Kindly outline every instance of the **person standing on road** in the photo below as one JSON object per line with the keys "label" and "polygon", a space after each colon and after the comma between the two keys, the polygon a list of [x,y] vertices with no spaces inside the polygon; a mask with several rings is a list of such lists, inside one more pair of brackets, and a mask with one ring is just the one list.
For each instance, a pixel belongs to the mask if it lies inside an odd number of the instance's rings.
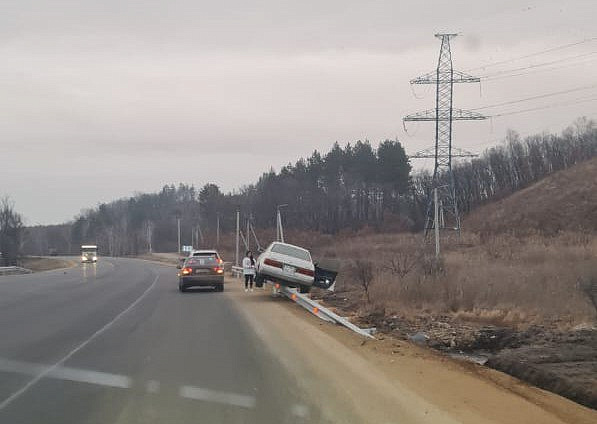
{"label": "person standing on road", "polygon": [[253,287],[255,272],[255,261],[253,255],[251,251],[247,251],[245,257],[242,262],[243,273],[245,280],[245,292],[249,291],[247,290],[253,291]]}

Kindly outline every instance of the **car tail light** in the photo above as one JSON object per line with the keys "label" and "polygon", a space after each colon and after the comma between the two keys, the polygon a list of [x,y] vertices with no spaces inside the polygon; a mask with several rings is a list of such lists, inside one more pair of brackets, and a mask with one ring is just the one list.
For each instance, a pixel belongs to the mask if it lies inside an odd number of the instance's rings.
{"label": "car tail light", "polygon": [[186,267],[182,269],[181,272],[182,275],[187,275],[192,274],[192,268],[188,267]]}
{"label": "car tail light", "polygon": [[219,267],[216,267],[212,269],[216,272],[216,273],[221,274],[224,272],[223,268]]}
{"label": "car tail light", "polygon": [[223,263],[223,260],[220,258],[218,258],[217,261],[220,265],[221,264]]}
{"label": "car tail light", "polygon": [[282,266],[284,265],[280,262],[272,259],[267,258],[264,260],[264,264],[275,267],[280,268],[284,267]]}
{"label": "car tail light", "polygon": [[302,268],[298,268],[297,267],[296,272],[307,276],[313,277],[314,275],[314,271],[308,269]]}

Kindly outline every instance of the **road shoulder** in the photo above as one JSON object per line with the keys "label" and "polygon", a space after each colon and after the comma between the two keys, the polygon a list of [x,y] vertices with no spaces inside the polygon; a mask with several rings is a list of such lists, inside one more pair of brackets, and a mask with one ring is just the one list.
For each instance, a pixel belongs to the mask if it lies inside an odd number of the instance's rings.
{"label": "road shoulder", "polygon": [[389,338],[368,341],[341,327],[322,322],[294,304],[281,299],[273,299],[265,292],[244,293],[234,279],[230,279],[226,290],[258,335],[291,372],[308,377],[299,379],[305,381],[304,389],[313,393],[314,399],[325,400],[330,411],[351,405],[352,414],[361,417],[350,422],[392,422],[399,417],[404,422],[522,423],[526,422],[557,423],[592,423],[597,421],[597,412],[581,406],[559,396],[528,385],[508,375],[478,365],[459,362],[403,341]]}
{"label": "road shoulder", "polygon": [[73,259],[48,257],[28,256],[21,259],[21,266],[36,273],[50,271],[62,270],[76,267],[80,263]]}

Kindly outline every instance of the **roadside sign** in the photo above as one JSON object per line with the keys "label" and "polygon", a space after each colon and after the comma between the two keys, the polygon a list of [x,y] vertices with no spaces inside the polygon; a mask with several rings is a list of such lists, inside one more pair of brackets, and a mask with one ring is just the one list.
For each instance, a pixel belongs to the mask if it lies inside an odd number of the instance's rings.
{"label": "roadside sign", "polygon": [[191,252],[193,249],[193,247],[189,245],[183,245],[182,247],[182,251],[185,252]]}

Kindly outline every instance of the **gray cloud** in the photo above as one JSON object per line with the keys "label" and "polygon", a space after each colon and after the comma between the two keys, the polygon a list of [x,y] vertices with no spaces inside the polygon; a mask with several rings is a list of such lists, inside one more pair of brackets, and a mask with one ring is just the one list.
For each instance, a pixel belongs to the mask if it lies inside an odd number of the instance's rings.
{"label": "gray cloud", "polygon": [[[593,20],[597,7],[592,1],[469,2],[465,1],[230,1],[210,2],[188,1],[12,1],[6,4],[0,17],[0,95],[3,170],[2,193],[10,194],[30,222],[59,222],[70,218],[82,208],[138,191],[158,189],[164,183],[183,181],[200,185],[210,180],[229,190],[256,179],[261,172],[330,146],[335,141],[345,142],[368,138],[374,142],[398,136],[411,153],[432,143],[431,125],[409,126],[406,134],[402,128],[402,115],[433,106],[433,93],[420,86],[413,89],[422,99],[414,98],[408,80],[434,68],[439,45],[433,34],[444,29],[463,33],[453,44],[455,66],[463,70],[595,36]],[[593,83],[592,61],[525,77],[483,82],[481,94],[478,87],[457,87],[455,99],[459,107],[477,107]],[[455,130],[456,143],[462,147],[480,150],[499,140],[510,127],[524,134],[546,130],[558,131],[579,115],[596,115],[591,103],[501,118],[483,123],[459,124]],[[505,69],[597,50],[597,43],[586,44],[494,69]]]}

